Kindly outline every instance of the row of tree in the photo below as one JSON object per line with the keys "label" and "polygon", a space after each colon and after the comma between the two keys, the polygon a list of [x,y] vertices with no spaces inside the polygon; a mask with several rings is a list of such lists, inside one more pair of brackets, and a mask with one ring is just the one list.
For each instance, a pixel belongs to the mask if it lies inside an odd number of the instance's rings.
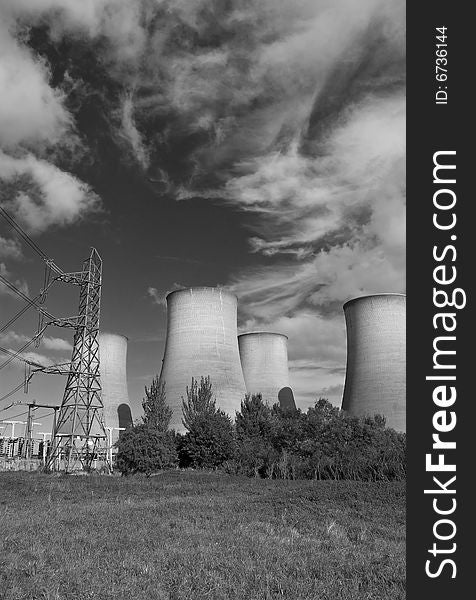
{"label": "row of tree", "polygon": [[217,407],[210,378],[206,377],[199,382],[193,378],[182,402],[183,424],[188,432],[180,434],[168,430],[173,410],[167,405],[164,385],[155,378],[143,401],[144,414],[142,422],[123,432],[118,444],[117,466],[123,474],[142,472],[149,474],[160,469],[176,467],[191,468],[223,469],[228,472],[256,477],[291,479],[345,479],[369,481],[404,479],[406,474],[405,452],[406,448],[406,436],[385,427],[385,419],[380,416],[361,418],[352,417],[321,398],[305,413],[300,410],[284,410],[277,405],[270,407],[263,402],[261,395],[246,395],[233,423],[229,416]]}

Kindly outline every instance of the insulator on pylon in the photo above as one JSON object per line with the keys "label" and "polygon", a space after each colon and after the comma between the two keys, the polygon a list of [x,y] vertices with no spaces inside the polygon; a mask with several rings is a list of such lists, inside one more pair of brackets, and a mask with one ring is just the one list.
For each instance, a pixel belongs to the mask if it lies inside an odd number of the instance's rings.
{"label": "insulator on pylon", "polygon": [[31,367],[28,363],[24,363],[24,393],[28,395],[29,389],[29,384],[31,372]]}

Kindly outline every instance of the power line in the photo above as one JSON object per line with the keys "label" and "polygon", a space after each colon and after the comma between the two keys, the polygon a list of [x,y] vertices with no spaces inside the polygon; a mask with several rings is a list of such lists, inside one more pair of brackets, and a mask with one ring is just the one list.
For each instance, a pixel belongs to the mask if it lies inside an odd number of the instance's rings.
{"label": "power line", "polygon": [[[50,411],[49,411],[39,416],[38,418],[43,418],[51,415],[56,411],[54,410]],[[58,406],[58,410],[60,407],[61,406]],[[37,407],[40,408],[42,407]]]}
{"label": "power line", "polygon": [[10,225],[22,238],[41,258],[45,262],[49,265],[51,269],[59,275],[64,274],[63,270],[56,265],[53,260],[48,257],[34,241],[23,229],[5,209],[0,206],[0,214]]}
{"label": "power line", "polygon": [[0,333],[2,333],[7,329],[19,318],[28,310],[32,307],[28,304],[22,309],[13,317],[2,327],[0,329]]}
{"label": "power line", "polygon": [[26,363],[39,368],[44,369],[46,365],[42,365],[33,361],[28,360],[21,356],[20,357],[21,353],[40,337],[41,337],[47,326],[45,326],[30,340],[23,345],[19,350],[13,352],[0,346],[0,350],[5,353],[10,355],[10,357],[0,365],[0,370],[7,366],[9,364],[15,359],[20,360]]}
{"label": "power line", "polygon": [[28,414],[28,411],[12,416],[9,417],[9,420],[13,420],[17,418]]}
{"label": "power line", "polygon": [[0,402],[1,402],[7,399],[19,390],[24,387],[24,382],[21,382],[19,385],[8,393],[1,397],[0,398]]}
{"label": "power line", "polygon": [[[47,291],[56,281],[56,277],[55,279],[49,281],[35,298],[31,299],[31,301],[13,317],[4,325],[0,329],[0,333],[2,333],[29,309],[33,306],[36,308],[38,302],[42,303],[42,299],[44,298]],[[9,282],[12,286],[11,282]]]}
{"label": "power line", "polygon": [[[35,362],[27,359],[21,356],[22,349],[16,351],[12,351],[4,347],[0,346],[0,352],[8,355],[12,357],[0,365],[0,369],[5,367],[13,360],[18,360],[23,362],[29,365],[40,368],[45,368],[45,366]],[[28,345],[32,345],[31,344],[33,340],[28,341]]]}
{"label": "power line", "polygon": [[13,292],[21,298],[31,306],[35,307],[36,309],[50,319],[55,320],[54,316],[39,305],[37,301],[30,298],[23,292],[14,284],[12,283],[2,275],[0,273],[0,281],[5,285]]}

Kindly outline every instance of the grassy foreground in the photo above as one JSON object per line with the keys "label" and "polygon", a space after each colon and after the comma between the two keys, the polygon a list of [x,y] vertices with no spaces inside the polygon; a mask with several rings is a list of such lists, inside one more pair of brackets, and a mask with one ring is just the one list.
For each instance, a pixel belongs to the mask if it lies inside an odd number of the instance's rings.
{"label": "grassy foreground", "polygon": [[263,599],[370,600],[403,599],[405,572],[405,491],[403,483],[373,483],[258,480],[215,474],[175,471],[148,479],[92,476],[57,477],[32,473],[0,473],[0,599],[5,600],[41,599],[48,600],[142,600]]}

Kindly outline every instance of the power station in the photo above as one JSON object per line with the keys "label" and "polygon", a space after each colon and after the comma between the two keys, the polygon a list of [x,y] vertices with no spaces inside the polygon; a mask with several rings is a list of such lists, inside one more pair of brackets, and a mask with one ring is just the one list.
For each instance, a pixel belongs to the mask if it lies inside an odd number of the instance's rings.
{"label": "power station", "polygon": [[272,406],[278,402],[282,408],[295,409],[295,403],[289,380],[287,342],[287,336],[279,333],[258,331],[240,334],[238,339],[241,363],[247,392],[251,394],[261,393],[263,401]]}
{"label": "power station", "polygon": [[186,398],[186,387],[190,386],[192,377],[198,380],[202,377],[210,376],[218,407],[234,418],[235,411],[239,410],[246,391],[240,360],[237,333],[237,299],[235,295],[220,288],[206,287],[198,287],[174,291],[167,295],[167,332],[165,349],[159,383],[164,383],[167,402],[173,411],[170,427],[180,432],[184,431],[182,420],[182,397]]}
{"label": "power station", "polygon": [[[0,371],[14,360],[24,363],[24,381],[0,397],[3,402],[22,388],[27,394],[30,380],[37,373],[67,376],[61,405],[14,402],[1,410],[7,410],[15,404],[27,405],[26,411],[1,421],[0,454],[10,459],[29,459],[36,453],[46,471],[61,470],[68,472],[101,468],[110,471],[114,463],[113,448],[122,431],[133,424],[127,385],[127,337],[99,331],[102,284],[102,259],[93,247],[79,271],[65,272],[35,244],[4,208],[0,207],[0,214],[45,263],[44,285],[39,294],[32,299],[0,272],[0,284],[27,304],[0,329],[1,334],[32,306],[38,313],[37,333],[16,351],[0,346],[0,352],[8,357],[0,365]],[[261,394],[263,401],[271,407],[277,403],[282,409],[297,410],[290,384],[288,366],[287,335],[259,330],[237,334],[237,297],[220,287],[197,287],[174,291],[167,295],[167,335],[159,383],[164,385],[166,400],[172,411],[170,427],[184,433],[182,403],[193,378],[209,377],[217,406],[234,419],[246,394]],[[404,294],[382,293],[353,298],[343,305],[347,330],[347,364],[342,408],[351,415],[359,417],[384,415],[388,427],[404,432],[406,416],[406,298]],[[74,330],[71,361],[46,366],[23,354],[33,344],[38,347],[48,326],[66,327]],[[50,287],[57,282],[78,286],[79,290],[79,305],[76,316],[57,318],[46,309],[45,303]],[[53,410],[51,439],[47,450],[46,432],[37,432],[44,437],[36,449],[32,427],[43,424],[32,420],[37,409]],[[25,425],[23,437],[14,433],[16,425]],[[5,433],[7,426],[12,430],[9,438]],[[26,421],[16,420],[27,414]]]}
{"label": "power station", "polygon": [[402,294],[375,294],[352,299],[344,304],[344,309],[347,331],[347,366],[342,408],[351,415],[358,416],[381,414],[386,417],[386,425],[398,431],[405,431],[406,393],[406,296]]}
{"label": "power station", "polygon": [[113,443],[117,441],[120,431],[132,425],[132,416],[130,406],[127,383],[127,352],[128,338],[122,335],[103,332],[99,332],[100,375],[105,424]]}

